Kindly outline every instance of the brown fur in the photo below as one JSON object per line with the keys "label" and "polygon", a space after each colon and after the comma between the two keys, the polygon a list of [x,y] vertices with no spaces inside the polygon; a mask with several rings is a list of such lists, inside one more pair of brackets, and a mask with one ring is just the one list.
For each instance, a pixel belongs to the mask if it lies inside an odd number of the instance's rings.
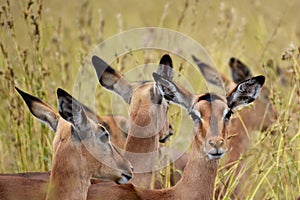
{"label": "brown fur", "polygon": [[[45,180],[39,179],[30,179],[13,176],[1,176],[0,181],[0,191],[1,199],[45,199],[53,199],[57,200],[62,199],[86,199],[91,178],[105,178],[123,183],[131,177],[131,165],[125,158],[120,155],[110,143],[108,139],[105,135],[107,133],[106,129],[88,118],[80,104],[68,94],[64,90],[58,89],[59,107],[61,117],[57,118],[58,114],[51,109],[51,107],[32,96],[18,89],[17,89],[34,115],[45,123],[50,126],[49,119],[51,122],[55,121],[56,126],[51,128],[56,131],[51,173],[47,191],[46,194],[46,184]],[[16,191],[11,190],[13,181]],[[56,117],[47,118],[50,114]],[[22,192],[18,190],[22,188]],[[36,109],[37,105],[39,109]]]}
{"label": "brown fur", "polygon": [[[234,136],[230,138],[229,144],[230,148],[227,154],[227,158],[225,164],[227,170],[238,161],[241,155],[247,152],[249,148],[249,139],[255,130],[264,130],[271,126],[275,122],[276,118],[276,111],[274,107],[268,99],[269,92],[267,88],[263,87],[258,97],[253,106],[245,108],[241,111],[236,111],[235,118],[232,119],[229,126],[229,135]],[[227,93],[235,88],[237,84],[252,77],[252,73],[246,65],[239,60],[235,58],[230,58],[229,64],[233,81],[229,79],[224,75],[219,73],[213,68],[197,59],[196,60],[199,68],[204,66],[207,68],[202,68],[202,72],[204,71],[205,77],[207,81],[213,84],[219,86],[223,84],[216,84],[214,80],[217,75],[219,80],[223,81],[225,89]],[[234,198],[238,197],[240,192],[240,186],[239,184],[235,191]],[[239,163],[236,173],[239,173],[243,163]],[[247,176],[246,174],[242,176],[241,183]],[[226,189],[226,184],[223,189],[224,193]],[[219,195],[217,191],[217,196]]]}
{"label": "brown fur", "polygon": [[[132,185],[128,184],[120,186],[107,187],[103,187],[100,185],[93,185],[89,188],[88,199],[103,199],[108,200],[120,199],[121,197],[125,197],[125,199],[142,199],[144,200],[157,199],[212,199],[214,188],[214,183],[217,171],[218,164],[218,160],[209,160],[206,154],[203,150],[203,142],[207,141],[211,139],[215,139],[215,134],[221,138],[226,138],[227,128],[224,124],[219,126],[221,131],[217,133],[212,133],[210,130],[209,119],[212,115],[216,115],[222,123],[222,114],[226,103],[222,101],[217,101],[212,103],[200,101],[195,103],[194,109],[204,114],[202,126],[195,122],[194,134],[195,136],[192,145],[191,154],[188,162],[185,168],[182,179],[177,184],[177,185],[169,189],[161,190],[144,190],[137,188]],[[101,197],[100,194],[105,191],[109,194]],[[216,108],[211,112],[212,107]]]}
{"label": "brown fur", "polygon": [[[87,199],[213,199],[214,184],[218,166],[218,160],[227,150],[227,120],[223,117],[225,109],[228,109],[228,105],[239,105],[238,103],[226,102],[226,100],[216,99],[211,101],[205,100],[199,101],[199,96],[195,96],[189,93],[185,90],[181,90],[175,87],[176,91],[172,90],[175,84],[164,80],[156,74],[155,78],[157,82],[166,86],[168,92],[172,91],[175,95],[169,95],[172,101],[181,105],[196,116],[194,119],[194,139],[192,143],[192,147],[191,154],[182,178],[177,185],[169,189],[156,191],[139,189],[133,185],[129,184],[121,186],[114,186],[95,184],[90,186]],[[253,94],[257,93],[264,82],[264,77],[256,77],[249,81],[255,84],[253,88],[244,90],[235,91],[233,94],[236,98],[228,98],[234,101],[239,100],[239,94],[246,98],[254,98]],[[221,154],[215,157],[212,150]],[[42,181],[30,179],[36,183]],[[0,180],[0,191],[7,191],[2,189]],[[60,142],[61,144],[68,141],[66,139]],[[57,153],[61,150],[59,143]],[[53,180],[54,179],[50,179],[50,187]],[[87,164],[93,163],[91,159]],[[17,181],[16,186],[22,181]],[[247,86],[247,82],[241,84]],[[28,190],[23,192],[27,194]],[[251,89],[255,88],[255,92]],[[67,182],[67,187],[68,187],[69,182]],[[214,128],[216,125],[218,129]]]}
{"label": "brown fur", "polygon": [[125,146],[125,155],[129,160],[135,168],[135,175],[131,182],[145,188],[149,188],[151,182],[152,176],[152,172],[155,168],[155,166],[158,162],[159,137],[161,133],[165,133],[169,131],[169,125],[167,119],[167,112],[168,106],[165,100],[162,101],[160,105],[153,104],[151,100],[151,96],[148,90],[155,90],[155,85],[152,81],[137,88],[134,92],[132,96],[130,105],[129,109],[131,122],[130,125],[128,137]]}
{"label": "brown fur", "polygon": [[[154,167],[157,164],[159,143],[160,138],[169,134],[169,124],[167,118],[167,111],[168,107],[167,103],[157,89],[153,81],[144,81],[131,83],[126,81],[124,77],[119,72],[115,70],[102,60],[96,56],[93,56],[92,61],[98,77],[100,84],[106,88],[114,92],[120,96],[129,104],[130,122],[128,136],[126,141],[124,154],[135,168],[132,182],[143,188],[151,188],[152,171],[156,171]],[[164,77],[172,79],[173,75],[172,68],[172,63],[171,59],[168,55],[164,55],[161,59],[158,70]]]}
{"label": "brown fur", "polygon": [[[194,139],[192,143],[191,155],[190,155],[181,180],[172,188],[163,190],[147,190],[139,189],[130,184],[119,186],[107,187],[103,187],[99,185],[93,185],[89,188],[88,199],[99,199],[99,198],[107,200],[122,199],[141,199],[145,200],[160,199],[200,199],[209,200],[213,198],[214,187],[218,166],[218,159],[228,150],[227,143],[228,121],[224,119],[224,111],[228,109],[228,105],[239,105],[239,103],[232,104],[231,102],[227,102],[225,98],[217,98],[209,100],[200,100],[202,95],[198,96],[194,96],[187,91],[183,89],[171,82],[166,81],[156,74],[154,74],[156,82],[162,85],[162,89],[167,88],[164,95],[171,99],[167,99],[184,106],[190,113],[194,113]],[[228,98],[235,102],[239,95],[243,95],[248,98],[253,98],[252,94],[258,92],[249,90],[250,94],[248,91],[234,92],[235,98]],[[261,87],[264,81],[263,77],[258,77],[254,79],[257,80],[257,86]],[[212,154],[211,154],[212,150],[217,150],[215,151],[223,154],[214,158]],[[104,196],[99,195],[104,191],[108,194]]]}

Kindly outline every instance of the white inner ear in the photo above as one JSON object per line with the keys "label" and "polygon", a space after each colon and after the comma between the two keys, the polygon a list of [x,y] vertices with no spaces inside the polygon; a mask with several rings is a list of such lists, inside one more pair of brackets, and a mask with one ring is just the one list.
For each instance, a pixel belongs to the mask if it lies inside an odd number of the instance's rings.
{"label": "white inner ear", "polygon": [[[155,85],[159,93],[163,96],[164,96],[164,93],[161,86],[160,86],[156,83]],[[155,91],[154,90],[154,92],[155,92]]]}
{"label": "white inner ear", "polygon": [[55,131],[52,127],[50,123],[47,121],[45,121],[39,118],[37,118],[38,121],[44,124],[48,127],[53,131],[55,132]]}

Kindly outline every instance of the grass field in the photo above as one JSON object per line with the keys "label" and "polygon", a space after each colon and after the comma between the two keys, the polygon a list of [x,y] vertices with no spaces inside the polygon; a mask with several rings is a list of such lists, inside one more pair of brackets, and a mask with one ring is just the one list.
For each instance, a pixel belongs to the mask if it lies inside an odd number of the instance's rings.
{"label": "grass field", "polygon": [[[278,113],[278,120],[266,131],[252,134],[250,151],[244,156],[247,168],[252,168],[251,173],[243,183],[247,188],[244,193],[244,199],[296,199],[300,194],[300,53],[300,20],[298,16],[300,1],[296,0],[287,1],[255,0],[246,1],[232,0],[228,1],[180,0],[156,0],[150,1],[142,0],[82,1],[76,0],[68,2],[54,0],[50,1],[32,0],[21,1],[13,0],[0,0],[0,108],[0,173],[6,173],[49,170],[51,166],[53,132],[36,120],[31,114],[14,88],[16,86],[40,98],[56,108],[56,88],[61,87],[71,92],[79,70],[88,55],[97,45],[111,36],[133,28],[148,27],[157,27],[173,29],[194,39],[205,48],[220,72],[230,76],[228,64],[230,57],[236,57],[248,64],[254,75],[261,74],[266,75],[266,85],[271,90],[270,99]],[[111,65],[124,73],[132,69],[132,65],[141,65],[147,62],[157,63],[163,52],[150,50],[132,52],[127,55],[120,56]],[[191,66],[175,55],[171,55],[174,60],[175,70],[185,75],[198,93],[202,91],[198,79],[193,77],[194,72]],[[111,101],[112,95],[98,86],[94,95],[100,100],[95,103],[99,115],[112,113]],[[180,122],[176,116],[179,111],[175,108],[170,114],[171,121],[176,129]],[[217,182],[230,177],[231,171],[226,174],[219,174]],[[278,75],[277,67],[281,68],[283,75]],[[236,184],[240,180],[237,178],[232,184]],[[226,192],[230,195],[230,189]]]}

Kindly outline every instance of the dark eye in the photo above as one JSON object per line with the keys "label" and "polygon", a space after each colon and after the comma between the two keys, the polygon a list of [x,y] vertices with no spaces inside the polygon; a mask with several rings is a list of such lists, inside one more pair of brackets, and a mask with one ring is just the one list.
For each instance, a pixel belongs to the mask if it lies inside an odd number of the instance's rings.
{"label": "dark eye", "polygon": [[102,132],[106,132],[106,130],[103,126],[99,126],[101,131]]}
{"label": "dark eye", "polygon": [[232,114],[233,114],[232,110],[229,110],[225,116],[224,119],[225,121],[229,121]]}
{"label": "dark eye", "polygon": [[99,126],[100,130],[101,133],[100,132],[101,137],[100,135],[100,140],[105,143],[109,141],[109,133],[103,126]]}
{"label": "dark eye", "polygon": [[104,143],[107,143],[109,140],[109,134],[110,133],[106,132],[104,134],[100,136],[100,140]]}

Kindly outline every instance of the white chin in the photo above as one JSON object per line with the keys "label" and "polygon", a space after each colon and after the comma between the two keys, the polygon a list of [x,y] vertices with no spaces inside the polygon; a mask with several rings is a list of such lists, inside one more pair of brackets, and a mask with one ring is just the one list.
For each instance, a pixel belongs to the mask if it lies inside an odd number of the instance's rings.
{"label": "white chin", "polygon": [[117,182],[120,184],[125,184],[129,181],[128,180],[125,176],[121,176],[123,177]]}
{"label": "white chin", "polygon": [[216,160],[222,158],[224,154],[220,154],[216,155],[212,154],[207,154],[209,160]]}

